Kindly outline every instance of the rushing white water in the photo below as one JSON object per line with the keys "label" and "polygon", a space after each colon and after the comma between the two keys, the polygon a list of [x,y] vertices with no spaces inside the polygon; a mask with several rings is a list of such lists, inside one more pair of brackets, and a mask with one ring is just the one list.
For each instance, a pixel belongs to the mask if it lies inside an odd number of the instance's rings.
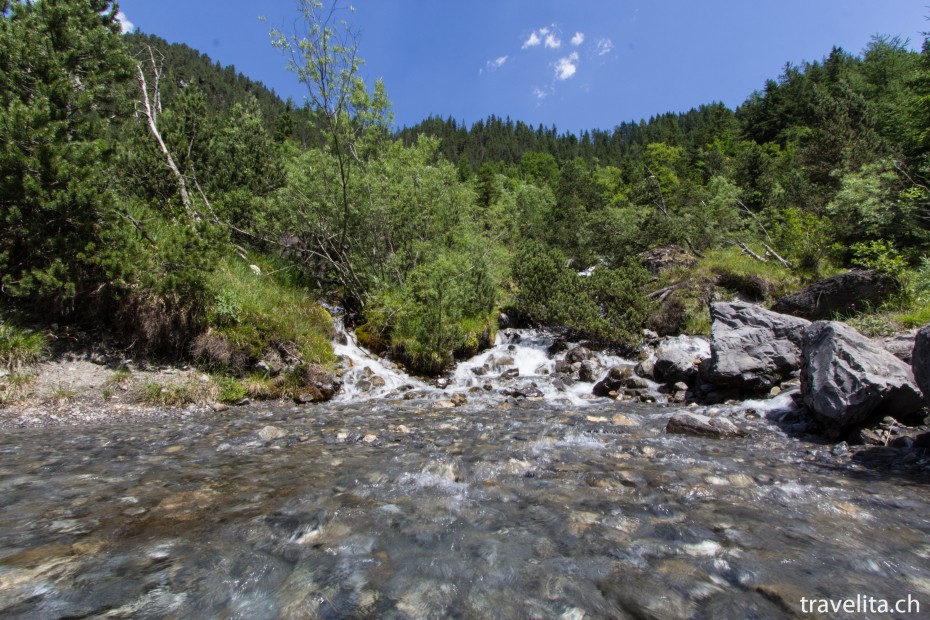
{"label": "rushing white water", "polygon": [[354,334],[349,330],[344,329],[341,319],[336,319],[335,324],[337,338],[334,344],[334,353],[342,359],[345,370],[343,377],[343,386],[335,400],[345,402],[389,396],[396,396],[402,392],[415,389],[428,391],[432,388],[428,384],[405,373],[394,363],[371,353],[360,346]]}
{"label": "rushing white water", "polygon": [[594,372],[593,381],[567,380],[556,373],[556,363],[564,360],[574,345],[567,345],[557,354],[550,353],[556,340],[555,336],[545,331],[530,329],[508,329],[498,332],[493,347],[467,360],[460,362],[449,375],[432,384],[408,375],[393,362],[377,356],[361,347],[351,330],[345,330],[337,319],[339,337],[334,345],[336,354],[342,358],[345,370],[342,389],[336,400],[343,402],[381,398],[396,398],[413,391],[421,398],[443,399],[458,394],[489,397],[510,395],[515,393],[549,401],[583,405],[595,400],[592,391],[594,385],[614,366],[634,363],[620,357],[592,351],[588,364]]}

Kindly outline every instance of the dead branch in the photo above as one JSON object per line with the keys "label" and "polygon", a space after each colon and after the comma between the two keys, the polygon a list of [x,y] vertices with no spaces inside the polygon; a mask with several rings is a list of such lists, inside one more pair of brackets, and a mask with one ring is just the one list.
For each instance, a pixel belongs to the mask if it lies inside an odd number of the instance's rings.
{"label": "dead branch", "polygon": [[158,128],[158,117],[161,111],[160,82],[161,75],[160,64],[155,57],[154,51],[148,46],[150,68],[154,77],[154,84],[150,91],[143,66],[143,62],[137,63],[138,80],[142,97],[143,111],[147,124],[165,158],[168,165],[175,177],[183,206],[188,213],[196,217],[184,177],[174,160]]}
{"label": "dead branch", "polygon": [[760,262],[765,263],[769,262],[765,258],[759,255],[749,248],[746,244],[739,240],[735,240],[735,242],[743,251],[743,253],[748,255]]}
{"label": "dead branch", "polygon": [[768,245],[762,241],[761,245],[765,248],[767,254],[773,257],[777,261],[785,267],[790,269],[792,267],[791,263],[782,257],[773,249]]}

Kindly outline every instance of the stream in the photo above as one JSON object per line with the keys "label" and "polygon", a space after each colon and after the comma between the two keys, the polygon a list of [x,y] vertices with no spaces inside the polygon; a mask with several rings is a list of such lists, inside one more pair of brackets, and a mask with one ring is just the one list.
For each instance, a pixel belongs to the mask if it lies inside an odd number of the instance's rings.
{"label": "stream", "polygon": [[[7,430],[0,433],[0,616],[7,618],[672,618],[776,618],[802,615],[801,599],[914,599],[930,610],[930,495],[927,479],[905,468],[879,467],[806,437],[787,434],[777,422],[793,410],[791,396],[720,406],[713,413],[729,417],[751,433],[749,438],[717,440],[666,434],[665,423],[685,405],[620,402],[590,397],[591,383],[557,387],[547,381],[556,358],[538,353],[553,344],[545,334],[512,332],[500,335],[496,348],[460,366],[443,388],[415,380],[348,341],[337,348],[348,364],[342,396],[324,405],[258,404],[218,413],[185,412],[157,424],[117,423],[90,427]],[[515,399],[509,385],[525,389],[533,383],[539,395]],[[864,613],[853,617],[920,617]],[[617,360],[599,358],[601,369]]]}

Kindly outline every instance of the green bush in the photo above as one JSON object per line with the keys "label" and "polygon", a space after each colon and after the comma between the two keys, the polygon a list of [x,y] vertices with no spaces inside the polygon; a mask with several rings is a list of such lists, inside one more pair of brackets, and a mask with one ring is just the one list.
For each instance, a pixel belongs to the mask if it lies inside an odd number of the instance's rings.
{"label": "green bush", "polygon": [[531,241],[521,245],[513,258],[512,271],[517,290],[514,301],[517,310],[535,324],[547,326],[563,326],[575,330],[580,336],[609,342],[624,348],[633,348],[638,344],[642,329],[651,309],[651,304],[644,295],[644,286],[649,280],[649,273],[635,261],[627,260],[615,268],[597,267],[590,276],[579,275],[566,266],[567,260],[559,250]]}

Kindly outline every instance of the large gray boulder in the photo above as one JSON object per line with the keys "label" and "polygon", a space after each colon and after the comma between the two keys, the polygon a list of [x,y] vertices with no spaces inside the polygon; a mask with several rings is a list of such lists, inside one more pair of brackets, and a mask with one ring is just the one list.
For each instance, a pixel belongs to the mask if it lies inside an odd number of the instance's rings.
{"label": "large gray boulder", "polygon": [[790,376],[800,368],[802,346],[805,331],[811,323],[804,319],[772,312],[754,304],[718,302],[711,304],[712,334],[710,363],[705,377],[709,383],[751,391],[768,390]]}
{"label": "large gray boulder", "polygon": [[870,270],[851,270],[851,271],[818,281],[800,292],[781,298],[774,303],[771,309],[775,312],[816,320],[830,319],[837,314],[848,314],[869,307],[876,307],[899,288],[896,282],[891,276]]}
{"label": "large gray boulder", "polygon": [[887,415],[898,418],[914,413],[922,407],[923,401],[920,391],[915,384],[912,368],[844,323],[829,321],[817,321],[806,331],[802,353],[801,388],[804,403],[825,426],[829,435],[837,436],[850,428]]}
{"label": "large gray boulder", "polygon": [[928,403],[930,403],[930,325],[927,325],[918,331],[914,344],[912,356],[912,367],[915,379],[919,387],[922,391]]}

